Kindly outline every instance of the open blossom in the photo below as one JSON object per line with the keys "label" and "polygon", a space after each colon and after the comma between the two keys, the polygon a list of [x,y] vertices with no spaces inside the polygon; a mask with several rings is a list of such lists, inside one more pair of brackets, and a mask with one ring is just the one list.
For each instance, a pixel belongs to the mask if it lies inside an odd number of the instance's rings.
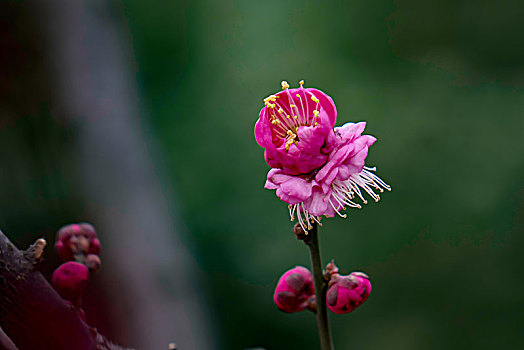
{"label": "open blossom", "polygon": [[321,215],[331,217],[336,214],[347,217],[339,211],[345,210],[347,206],[357,208],[362,206],[354,201],[356,195],[365,205],[367,202],[361,190],[365,192],[377,202],[380,198],[376,191],[390,190],[389,186],[373,173],[374,168],[365,167],[365,159],[368,153],[368,148],[377,140],[371,135],[361,135],[366,126],[365,122],[347,124],[334,128],[337,114],[333,100],[326,94],[318,90],[304,87],[302,80],[298,89],[289,89],[287,82],[282,82],[282,91],[265,99],[265,106],[261,111],[255,127],[255,136],[257,141],[265,150],[266,161],[272,168],[268,173],[265,188],[275,189],[278,197],[289,204],[291,220],[296,216],[304,231],[310,228],[310,222],[319,222]]}

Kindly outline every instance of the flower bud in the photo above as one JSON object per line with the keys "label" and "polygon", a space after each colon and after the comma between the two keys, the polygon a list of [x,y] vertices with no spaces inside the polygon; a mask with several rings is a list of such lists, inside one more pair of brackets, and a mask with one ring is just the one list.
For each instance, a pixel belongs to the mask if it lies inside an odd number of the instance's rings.
{"label": "flower bud", "polygon": [[303,224],[299,223],[296,223],[293,228],[293,232],[296,236],[298,240],[303,240],[305,244],[309,244],[311,241],[311,235],[307,235],[309,234],[302,228]]}
{"label": "flower bud", "polygon": [[100,254],[100,243],[97,237],[96,232],[93,226],[87,223],[80,223],[78,224],[72,224],[64,226],[58,231],[55,247],[62,261],[69,261],[74,260],[75,256],[90,254]]}
{"label": "flower bud", "polygon": [[366,301],[370,294],[371,290],[371,285],[368,276],[361,272],[354,272],[349,275],[343,276],[337,274],[333,275],[328,287],[326,299],[328,308],[334,313],[339,314],[349,313]]}
{"label": "flower bud", "polygon": [[308,308],[313,308],[315,296],[313,277],[310,271],[304,267],[298,266],[290,270],[289,270],[282,275],[279,280],[274,295],[274,301],[278,308],[282,311],[290,313],[295,312],[302,311]]}
{"label": "flower bud", "polygon": [[55,270],[52,276],[52,285],[62,298],[68,300],[74,305],[78,307],[80,306],[82,297],[88,282],[89,274],[87,267],[79,263],[70,261],[63,264]]}
{"label": "flower bud", "polygon": [[339,270],[339,268],[335,265],[334,260],[331,260],[326,266],[324,276],[326,280],[330,280],[333,275],[338,274]]}
{"label": "flower bud", "polygon": [[89,272],[94,273],[98,271],[101,267],[101,260],[98,255],[92,254],[88,254],[85,260],[85,265],[89,270]]}

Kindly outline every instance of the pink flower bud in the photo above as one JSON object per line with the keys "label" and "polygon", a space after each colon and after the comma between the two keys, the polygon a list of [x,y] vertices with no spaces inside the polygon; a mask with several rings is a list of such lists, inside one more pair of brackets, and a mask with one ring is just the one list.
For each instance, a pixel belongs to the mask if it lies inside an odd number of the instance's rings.
{"label": "pink flower bud", "polygon": [[85,260],[85,265],[89,270],[92,273],[94,273],[98,271],[101,267],[101,259],[97,256],[99,255],[92,254],[88,254]]}
{"label": "pink flower bud", "polygon": [[82,264],[75,262],[66,262],[55,270],[52,276],[52,285],[61,297],[69,301],[74,305],[78,307],[80,306],[82,297],[86,287],[89,276],[88,268]]}
{"label": "pink flower bud", "polygon": [[366,301],[371,292],[371,285],[368,276],[361,272],[354,272],[347,276],[342,276],[337,274],[333,275],[328,287],[327,298],[327,306],[333,313],[340,314],[349,313]]}
{"label": "pink flower bud", "polygon": [[58,231],[55,247],[62,261],[67,261],[74,260],[75,255],[88,254],[100,254],[100,243],[97,237],[96,232],[93,226],[87,223],[80,223],[78,224],[72,224],[64,226]]}
{"label": "pink flower bud", "polygon": [[311,307],[315,297],[313,277],[310,271],[304,267],[298,266],[290,270],[289,270],[282,275],[279,280],[274,295],[274,301],[278,308],[282,311],[290,313],[295,312],[302,311],[309,307]]}

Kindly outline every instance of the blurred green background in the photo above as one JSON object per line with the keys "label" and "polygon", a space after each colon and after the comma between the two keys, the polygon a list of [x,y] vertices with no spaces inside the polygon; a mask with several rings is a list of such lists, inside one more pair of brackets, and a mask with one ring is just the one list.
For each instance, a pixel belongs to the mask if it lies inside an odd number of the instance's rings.
{"label": "blurred green background", "polygon": [[[172,212],[177,212],[189,232],[182,239],[202,270],[204,295],[202,302],[215,330],[218,349],[242,349],[259,346],[268,349],[318,349],[314,317],[309,313],[285,314],[278,311],[271,298],[278,276],[295,265],[309,266],[308,250],[292,234],[286,204],[263,187],[268,167],[252,133],[264,97],[279,90],[281,79],[296,87],[303,78],[307,87],[317,87],[332,96],[338,109],[338,125],[352,121],[368,121],[366,131],[380,140],[371,148],[367,163],[394,189],[379,201],[349,212],[349,219],[327,219],[320,231],[323,260],[334,259],[344,274],[360,269],[371,276],[373,291],[368,301],[351,315],[330,315],[337,349],[519,349],[524,347],[524,289],[522,249],[524,245],[524,21],[524,4],[519,1],[273,1],[148,1],[128,0],[112,3],[113,11],[123,12],[125,20],[118,25],[129,29],[134,57],[142,126],[152,132],[156,167],[166,172],[166,195],[175,197]],[[57,209],[35,209],[34,200],[49,208],[54,202],[74,203],[74,191],[60,186],[68,179],[63,173],[42,175],[19,182],[15,200],[2,205],[1,228],[28,235],[32,228],[22,221],[30,211],[31,221],[44,220],[50,214],[67,221],[76,208],[63,204]],[[57,133],[66,145],[75,131],[48,121],[43,133]],[[57,195],[44,192],[47,175],[65,192]],[[28,135],[21,127],[2,132],[2,137],[20,138]],[[2,194],[6,194],[7,183],[2,183]]]}

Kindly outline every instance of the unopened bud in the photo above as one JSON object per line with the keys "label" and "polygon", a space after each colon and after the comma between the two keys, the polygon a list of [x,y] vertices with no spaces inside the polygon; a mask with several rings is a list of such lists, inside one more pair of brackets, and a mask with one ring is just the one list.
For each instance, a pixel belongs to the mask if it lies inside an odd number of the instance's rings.
{"label": "unopened bud", "polygon": [[339,270],[337,266],[335,265],[334,260],[331,260],[326,266],[325,276],[326,280],[330,280],[330,279],[333,275],[338,274]]}
{"label": "unopened bud", "polygon": [[80,306],[83,294],[87,285],[89,274],[87,267],[79,263],[70,261],[63,264],[55,270],[52,276],[52,285],[61,297],[69,301],[74,305],[78,307]]}
{"label": "unopened bud", "polygon": [[293,228],[293,233],[296,235],[297,239],[302,240],[307,244],[309,243],[311,235],[308,235],[304,230],[300,224],[301,223],[296,223]]}
{"label": "unopened bud", "polygon": [[101,267],[101,260],[98,255],[92,254],[88,254],[85,260],[85,265],[89,270],[89,272],[94,273],[96,273]]}
{"label": "unopened bud", "polygon": [[315,292],[314,290],[313,277],[310,271],[304,267],[298,266],[290,270],[289,270],[282,275],[279,280],[274,295],[274,301],[278,308],[282,311],[290,313],[295,312],[302,311],[308,308],[312,309],[314,304]]}
{"label": "unopened bud", "polygon": [[329,283],[326,299],[328,308],[333,312],[339,314],[349,313],[366,301],[371,292],[371,284],[367,275],[361,272],[354,272],[346,276],[334,275]]}

